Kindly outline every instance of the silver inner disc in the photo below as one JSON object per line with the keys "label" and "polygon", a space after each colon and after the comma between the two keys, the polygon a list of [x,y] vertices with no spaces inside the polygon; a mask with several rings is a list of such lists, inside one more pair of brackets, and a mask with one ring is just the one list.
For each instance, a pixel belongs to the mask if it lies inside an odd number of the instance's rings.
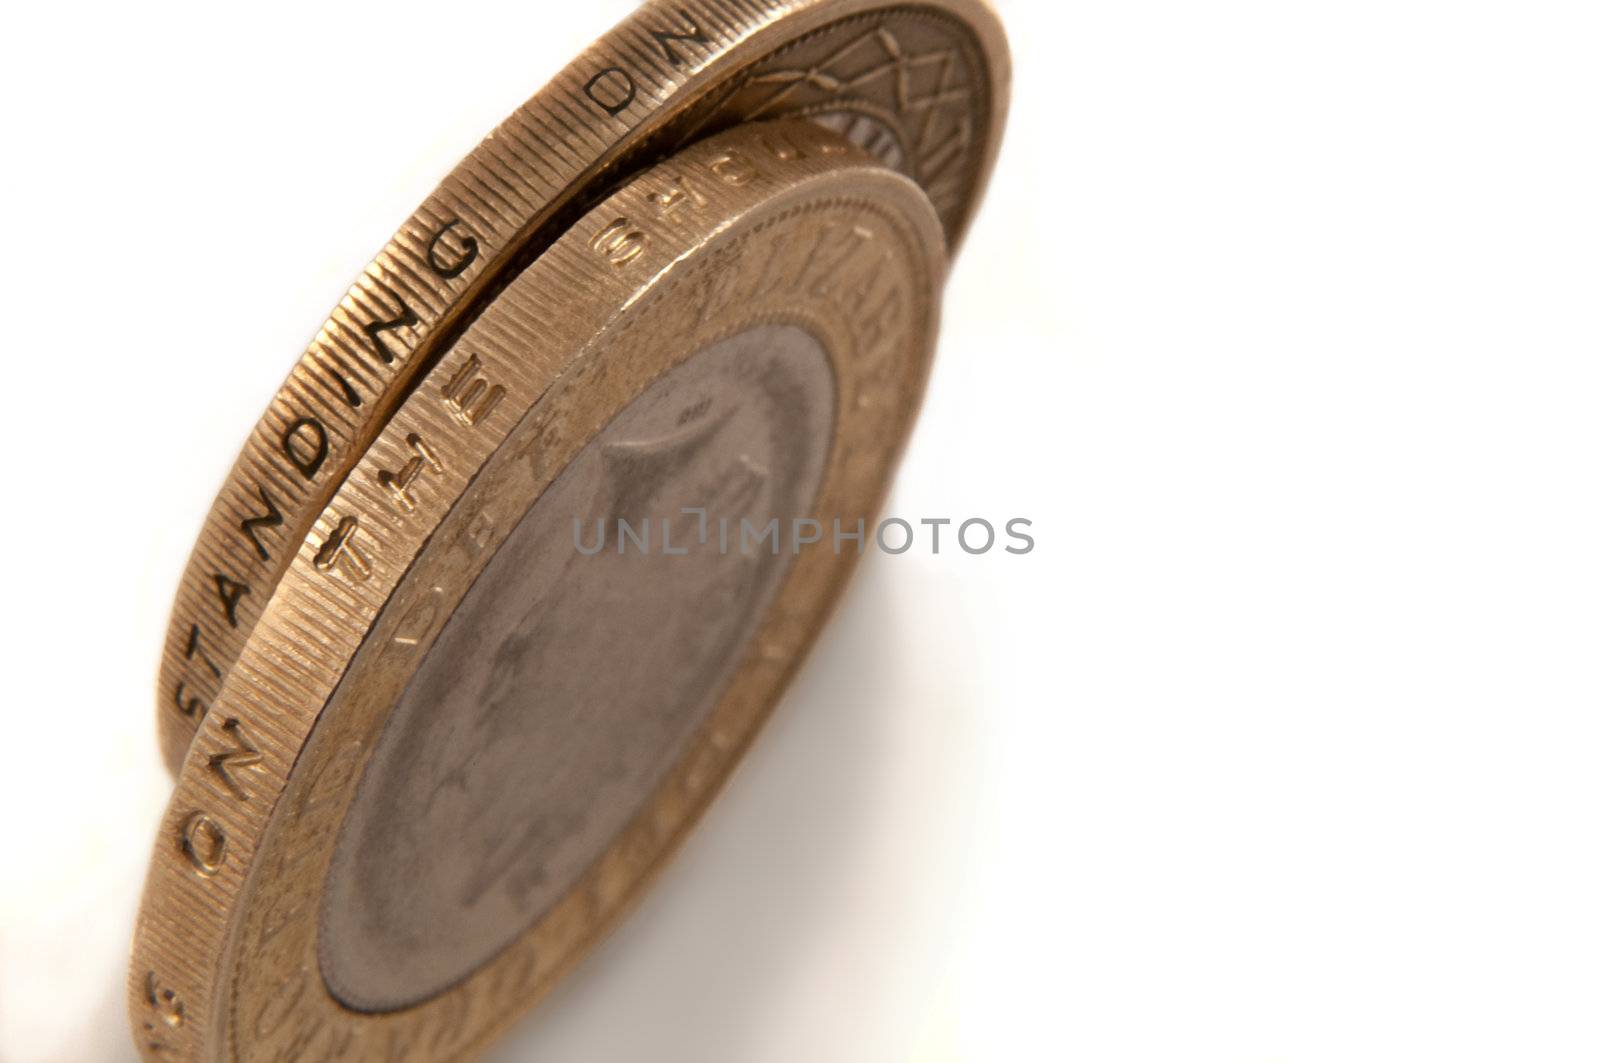
{"label": "silver inner disc", "polygon": [[[810,514],[827,457],[835,405],[832,371],[820,342],[791,326],[761,326],[707,347],[655,382],[581,451],[516,525],[443,628],[384,725],[339,836],[322,901],[318,949],[323,976],[333,997],[357,1011],[389,1011],[419,1003],[463,980],[514,940],[571,887],[644,802],[717,699],[789,562],[789,521]],[[775,556],[768,540],[748,553],[740,550],[740,520],[759,531],[775,517],[783,530],[783,550]],[[724,551],[718,524],[725,517],[731,531]],[[705,525],[684,508],[706,509]],[[648,551],[637,539],[648,528]]]}

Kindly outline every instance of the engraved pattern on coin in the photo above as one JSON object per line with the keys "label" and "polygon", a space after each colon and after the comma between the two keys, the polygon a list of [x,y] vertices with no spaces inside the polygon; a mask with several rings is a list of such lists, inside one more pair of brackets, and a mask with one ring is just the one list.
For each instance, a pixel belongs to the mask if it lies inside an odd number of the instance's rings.
{"label": "engraved pattern on coin", "polygon": [[702,130],[726,128],[729,123],[798,115],[808,117],[842,135],[922,185],[952,236],[963,230],[979,180],[987,130],[979,127],[987,108],[987,76],[980,53],[968,31],[954,20],[927,9],[899,8],[847,21],[788,45],[737,79],[699,120]]}

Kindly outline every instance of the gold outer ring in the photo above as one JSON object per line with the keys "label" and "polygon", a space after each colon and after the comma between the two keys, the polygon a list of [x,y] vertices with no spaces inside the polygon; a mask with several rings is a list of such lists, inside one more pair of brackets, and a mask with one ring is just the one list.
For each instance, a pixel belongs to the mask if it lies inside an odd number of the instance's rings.
{"label": "gold outer ring", "polygon": [[[794,559],[722,696],[658,788],[576,885],[515,942],[455,987],[405,1010],[369,1014],[341,1007],[324,985],[316,955],[318,903],[338,829],[386,715],[443,623],[504,536],[571,458],[633,397],[702,346],[761,323],[799,324],[821,339],[835,375],[835,425],[814,514],[872,520],[917,410],[933,344],[945,256],[939,220],[921,189],[844,140],[804,122],[747,125],[698,143],[642,175],[588,214],[500,294],[409,396],[299,545],[184,762],[157,841],[136,934],[128,997],[136,1039],[148,1058],[198,1060],[459,1059],[473,1054],[552,985],[622,913],[673,850],[726,777],[803,656],[854,565],[853,552],[805,551]],[[381,476],[410,461],[423,438],[434,461],[403,510]],[[466,403],[460,380],[481,383]]]}
{"label": "gold outer ring", "polygon": [[157,719],[163,757],[175,772],[289,561],[317,515],[409,390],[471,322],[474,313],[611,187],[697,138],[744,121],[796,114],[813,116],[848,135],[919,182],[938,210],[949,246],[957,245],[993,166],[1009,100],[1009,57],[998,20],[984,0],[743,0],[667,0],[649,3],[607,34],[501,125],[450,174],[366,269],[318,333],[248,439],[203,525],[177,594],[158,676]]}

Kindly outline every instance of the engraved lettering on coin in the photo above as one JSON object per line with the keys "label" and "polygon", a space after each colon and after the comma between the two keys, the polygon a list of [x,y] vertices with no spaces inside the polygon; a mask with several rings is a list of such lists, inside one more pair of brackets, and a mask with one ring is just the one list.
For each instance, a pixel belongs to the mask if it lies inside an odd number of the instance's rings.
{"label": "engraved lettering on coin", "polygon": [[151,971],[146,974],[145,987],[146,1000],[161,1022],[175,1029],[184,1023],[185,1008],[182,1001],[176,991],[160,983],[155,972]]}
{"label": "engraved lettering on coin", "polygon": [[363,404],[363,399],[346,374],[338,369],[328,369],[329,374],[338,388],[340,396],[348,407],[352,409],[359,409]]}
{"label": "engraved lettering on coin", "polygon": [[617,66],[610,66],[595,74],[584,86],[585,94],[610,117],[619,117],[637,98],[637,83],[629,72]]}
{"label": "engraved lettering on coin", "polygon": [[458,371],[453,375],[443,388],[442,398],[452,415],[464,426],[474,427],[492,412],[505,395],[504,387],[492,384],[481,374],[482,362],[476,355],[471,355]]}
{"label": "engraved lettering on coin", "polygon": [[185,651],[186,658],[191,660],[198,656],[215,678],[220,678],[221,674],[220,670],[203,649],[201,639],[201,632],[199,625],[191,625]]}
{"label": "engraved lettering on coin", "polygon": [[445,246],[445,237],[463,223],[458,219],[453,219],[441,227],[429,243],[427,257],[430,268],[442,279],[455,279],[477,260],[479,249],[478,241],[464,229],[454,236],[456,247],[453,251]]}
{"label": "engraved lettering on coin", "polygon": [[402,298],[395,297],[394,301],[398,304],[398,311],[391,316],[385,317],[381,316],[361,328],[377,356],[386,364],[395,362],[397,356],[385,340],[385,334],[403,328],[415,330],[421,323],[421,319]]}
{"label": "engraved lettering on coin", "polygon": [[227,838],[222,828],[210,815],[196,810],[181,825],[179,837],[180,849],[195,870],[203,876],[208,877],[216,874],[225,863],[227,852]]}
{"label": "engraved lettering on coin", "polygon": [[419,434],[412,432],[407,437],[407,444],[414,453],[397,471],[381,470],[378,476],[379,483],[388,490],[397,507],[408,513],[416,509],[416,499],[412,493],[413,485],[426,467],[436,473],[444,471],[442,463]]}
{"label": "engraved lettering on coin", "polygon": [[[322,902],[318,948],[324,979],[335,998],[358,1011],[388,1011],[416,1004],[460,982],[514,940],[574,884],[654,790],[737,666],[750,630],[793,559],[791,554],[728,551],[697,541],[682,508],[715,506],[718,515],[758,525],[808,516],[827,458],[835,398],[831,367],[819,341],[797,327],[770,324],[713,344],[656,381],[585,447],[514,527],[434,642],[385,725],[338,838]],[[573,520],[643,529],[673,517],[672,553],[628,547],[586,556],[574,547]]]}
{"label": "engraved lettering on coin", "polygon": [[353,582],[363,582],[372,576],[372,564],[369,556],[356,540],[361,526],[357,516],[346,516],[339,521],[334,530],[319,548],[314,557],[315,568],[325,573],[340,572]]}
{"label": "engraved lettering on coin", "polygon": [[223,573],[215,573],[214,580],[222,610],[231,627],[238,627],[237,609],[241,598],[250,593],[248,585],[231,579]]}
{"label": "engraved lettering on coin", "polygon": [[314,480],[329,454],[329,442],[326,428],[313,417],[301,417],[289,425],[282,435],[281,444],[283,453],[306,480]]}
{"label": "engraved lettering on coin", "polygon": [[590,242],[590,246],[620,270],[641,256],[645,251],[648,244],[648,234],[635,227],[627,218],[617,218],[598,232]]}
{"label": "engraved lettering on coin", "polygon": [[258,486],[258,495],[267,512],[242,519],[240,523],[241,530],[248,536],[262,562],[270,560],[270,552],[262,536],[262,529],[280,527],[284,522],[282,514],[276,502],[265,486]]}
{"label": "engraved lettering on coin", "polygon": [[173,703],[178,712],[187,717],[198,718],[205,714],[205,704],[202,699],[187,692],[186,681],[180,680],[175,688]]}
{"label": "engraved lettering on coin", "polygon": [[650,29],[650,35],[660,47],[665,58],[674,66],[685,65],[686,59],[677,46],[690,44],[704,46],[710,45],[711,39],[695,20],[692,14],[685,9],[680,7],[677,12],[685,24],[683,29]]}
{"label": "engraved lettering on coin", "polygon": [[229,746],[212,753],[208,760],[208,767],[216,778],[235,796],[242,801],[249,799],[249,794],[238,773],[245,769],[260,768],[261,754],[245,735],[240,719],[229,717],[221,726]]}

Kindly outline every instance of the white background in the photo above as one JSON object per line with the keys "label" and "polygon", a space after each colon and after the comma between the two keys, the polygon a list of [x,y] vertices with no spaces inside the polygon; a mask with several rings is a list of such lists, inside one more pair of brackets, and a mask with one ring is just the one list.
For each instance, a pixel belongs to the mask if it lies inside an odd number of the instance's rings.
{"label": "white background", "polygon": [[[1600,62],[1592,3],[1338,2],[1002,2],[1016,53],[1014,112],[992,191],[950,283],[940,362],[890,509],[899,515],[1033,519],[1039,548],[1027,557],[912,556],[874,560],[748,762],[647,903],[491,1060],[830,1063],[1557,1061],[1600,1059],[1600,495]],[[450,164],[628,5],[621,3],[9,5],[0,32],[3,336],[4,715],[0,730],[0,1060],[130,1060],[122,994],[131,919],[167,784],[153,741],[152,686],[170,595],[204,511],[259,409],[347,284]]]}

